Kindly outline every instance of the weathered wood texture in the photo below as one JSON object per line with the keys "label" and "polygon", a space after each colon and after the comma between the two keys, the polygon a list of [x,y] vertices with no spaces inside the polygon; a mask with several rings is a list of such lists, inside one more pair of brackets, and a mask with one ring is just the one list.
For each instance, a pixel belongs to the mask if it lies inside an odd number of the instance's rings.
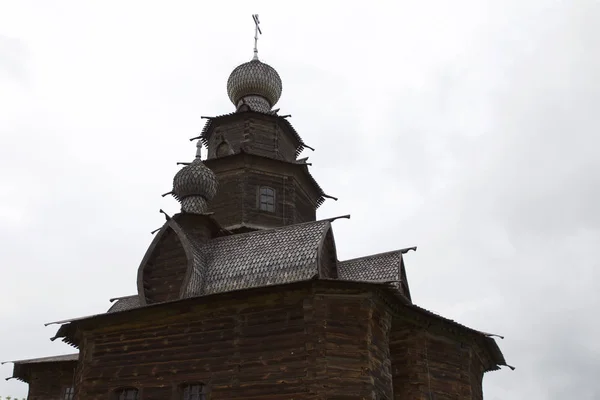
{"label": "weathered wood texture", "polygon": [[175,300],[179,298],[182,283],[186,273],[187,265],[187,256],[183,247],[176,233],[170,228],[165,231],[150,257],[143,268],[143,285],[147,304]]}
{"label": "weathered wood texture", "polygon": [[332,229],[330,228],[325,237],[325,240],[320,250],[319,257],[320,273],[322,278],[334,279],[338,278],[337,267],[337,254]]}
{"label": "weathered wood texture", "polygon": [[174,216],[173,217],[179,226],[180,225],[187,236],[199,243],[207,241],[213,238],[218,233],[219,227],[206,216],[189,213],[181,213]]}
{"label": "weathered wood texture", "polygon": [[367,293],[325,290],[317,291],[309,287],[284,293],[258,294],[244,298],[231,296],[216,302],[208,298],[205,303],[178,310],[176,304],[114,316],[114,323],[85,328],[82,352],[85,362],[81,364],[77,380],[78,399],[106,399],[107,394],[118,387],[127,386],[139,387],[144,400],[170,398],[179,385],[185,382],[201,382],[207,384],[212,399],[391,399],[392,388],[389,363],[386,359],[390,318],[386,312],[378,309]]}
{"label": "weathered wood texture", "polygon": [[[316,200],[310,198],[301,182],[292,174],[288,171],[282,170],[278,172],[262,169],[257,166],[248,166],[233,171],[229,170],[222,173],[216,171],[219,182],[219,189],[215,198],[211,203],[210,208],[216,218],[222,226],[227,228],[242,225],[270,228],[278,227],[297,223],[313,221],[316,219]],[[275,190],[275,208],[274,212],[259,210],[259,190],[262,186]]]}
{"label": "weathered wood texture", "polygon": [[294,201],[294,219],[295,223],[299,223],[312,221],[316,220],[316,206],[315,201],[311,199],[310,195],[306,192],[303,185],[298,182],[296,186]]}
{"label": "weathered wood texture", "polygon": [[483,365],[477,356],[477,351],[473,344],[446,336],[426,332],[424,328],[417,327],[401,326],[399,322],[392,332],[390,346],[395,399],[400,400],[427,399],[431,397],[442,400],[482,400],[482,391]]}
{"label": "weathered wood texture", "polygon": [[208,159],[216,158],[228,154],[221,150],[225,144],[236,154],[241,150],[251,154],[287,161],[295,161],[296,155],[295,140],[292,133],[283,127],[278,121],[278,117],[251,113],[240,113],[215,124],[208,145]]}
{"label": "weathered wood texture", "polygon": [[242,223],[244,212],[243,206],[244,194],[244,172],[242,168],[236,171],[228,171],[225,173],[217,173],[218,183],[218,189],[215,197],[210,204],[210,211],[213,212],[216,219],[224,228]]}
{"label": "weathered wood texture", "polygon": [[66,362],[44,363],[36,364],[28,366],[30,376],[29,381],[29,387],[28,400],[58,400],[63,398],[64,391],[69,387],[74,387],[74,375],[77,362]]}
{"label": "weathered wood texture", "polygon": [[369,324],[369,353],[370,369],[373,379],[374,391],[376,395],[374,398],[378,400],[389,400],[393,399],[393,387],[392,370],[390,354],[390,338],[392,322],[392,315],[382,304],[377,307],[372,307],[370,311]]}
{"label": "weathered wood texture", "polygon": [[[272,174],[254,170],[247,170],[244,176],[244,190],[243,209],[244,211],[243,222],[260,226],[271,227],[275,227],[292,224],[294,223],[294,205],[293,201],[295,188],[293,180],[282,174]],[[267,187],[275,190],[275,207],[274,212],[263,211],[259,209],[259,187]]]}
{"label": "weathered wood texture", "polygon": [[[317,203],[321,193],[305,166],[292,164],[296,159],[296,147],[299,143],[292,130],[280,121],[278,117],[253,113],[238,113],[213,122],[208,143],[208,157],[205,164],[216,173],[219,184],[217,193],[210,205],[211,211],[215,213],[215,217],[223,227],[237,231],[243,227],[254,229],[271,228],[315,220]],[[263,185],[275,190],[276,196],[275,212],[261,211],[258,206],[258,190]]]}
{"label": "weathered wood texture", "polygon": [[305,299],[305,321],[312,341],[307,343],[311,377],[310,390],[321,399],[392,399],[391,371],[385,357],[387,353],[390,322],[390,316],[385,311],[381,314],[369,293],[348,292],[344,293],[317,293],[314,297]]}

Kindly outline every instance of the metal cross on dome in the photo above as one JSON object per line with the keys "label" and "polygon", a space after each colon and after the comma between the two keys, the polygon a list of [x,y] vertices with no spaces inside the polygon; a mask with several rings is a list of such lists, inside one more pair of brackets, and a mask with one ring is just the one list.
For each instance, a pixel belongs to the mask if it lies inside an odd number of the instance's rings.
{"label": "metal cross on dome", "polygon": [[258,14],[254,14],[252,15],[255,25],[254,48],[254,55],[253,59],[258,61],[258,52],[257,48],[258,34],[262,34],[262,32],[259,26],[260,23]]}

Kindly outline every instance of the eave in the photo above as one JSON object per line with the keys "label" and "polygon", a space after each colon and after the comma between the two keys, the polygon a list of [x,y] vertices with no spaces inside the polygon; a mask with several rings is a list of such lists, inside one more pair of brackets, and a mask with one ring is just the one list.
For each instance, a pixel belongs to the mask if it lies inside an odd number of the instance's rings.
{"label": "eave", "polygon": [[310,285],[320,285],[324,288],[357,288],[362,287],[379,294],[399,317],[419,320],[426,327],[436,324],[441,325],[445,330],[461,336],[469,337],[478,342],[491,362],[490,366],[486,367],[486,372],[496,370],[501,366],[513,367],[507,364],[503,355],[493,337],[502,337],[470,328],[457,322],[439,315],[413,304],[387,282],[370,282],[344,281],[336,279],[313,279],[263,287],[211,294],[206,296],[194,297],[149,305],[143,307],[106,314],[98,314],[85,317],[53,322],[45,325],[58,324],[63,324],[51,341],[61,337],[64,342],[78,347],[78,324],[104,321],[108,318],[116,318],[127,314],[160,307],[169,307],[175,304],[187,303],[191,305],[195,302],[207,302],[224,296],[239,295],[246,297],[265,292],[291,290]]}
{"label": "eave", "polygon": [[71,354],[56,356],[22,360],[6,361],[0,363],[2,365],[8,363],[14,363],[13,372],[13,376],[6,378],[6,380],[15,379],[29,384],[30,379],[29,374],[29,370],[32,365],[49,364],[77,363],[79,356],[78,352],[74,354]]}
{"label": "eave", "polygon": [[240,152],[222,157],[204,160],[205,165],[214,171],[215,169],[213,168],[215,164],[221,163],[225,160],[233,160],[240,159],[249,160],[251,164],[255,160],[263,160],[267,162],[272,162],[281,163],[295,169],[308,180],[315,189],[317,193],[316,204],[316,208],[318,208],[324,203],[327,198],[337,200],[337,198],[326,194],[310,172],[306,164],[290,162],[274,158],[262,156],[245,152],[242,149]]}
{"label": "eave", "polygon": [[292,133],[292,135],[296,142],[295,146],[296,148],[296,157],[306,148],[312,149],[312,147],[306,145],[298,133],[292,125],[287,119],[288,116],[281,116],[274,114],[265,113],[248,110],[250,111],[238,112],[234,112],[213,117],[202,117],[208,120],[207,121],[204,126],[199,137],[198,137],[204,146],[207,147],[213,132],[214,125],[236,118],[254,114],[260,117],[265,117],[274,119],[286,129]]}

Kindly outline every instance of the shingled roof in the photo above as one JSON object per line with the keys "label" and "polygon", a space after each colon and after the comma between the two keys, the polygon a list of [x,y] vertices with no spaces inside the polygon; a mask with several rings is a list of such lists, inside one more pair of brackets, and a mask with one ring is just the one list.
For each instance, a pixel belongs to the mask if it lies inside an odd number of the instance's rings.
{"label": "shingled roof", "polygon": [[402,255],[410,250],[416,250],[416,246],[399,250],[381,253],[349,260],[338,262],[338,279],[357,281],[390,283],[410,300],[410,295]]}
{"label": "shingled roof", "polygon": [[116,312],[127,310],[134,308],[140,307],[139,295],[134,295],[128,296],[115,299],[115,303],[110,307],[107,313],[111,313]]}
{"label": "shingled roof", "polygon": [[[219,237],[203,243],[186,233],[175,217],[165,223],[165,227],[173,226],[179,235],[184,235],[182,243],[189,247],[187,253],[191,255],[190,266],[191,270],[182,297],[194,297],[266,286],[290,283],[319,277],[318,255],[320,249],[331,226],[331,220],[322,220],[292,225],[271,229]],[[343,280],[371,282],[389,282],[402,294],[410,300],[410,296],[403,263],[402,254],[417,248],[407,248],[399,250],[338,262],[336,266],[338,279]],[[117,299],[107,312],[112,313],[140,307],[146,304],[140,295],[133,295]]]}
{"label": "shingled roof", "polygon": [[[499,366],[506,364],[491,335],[471,329],[412,304],[404,267],[403,254],[417,247],[408,248],[342,261],[337,261],[333,267],[337,270],[329,276],[323,275],[319,261],[327,235],[331,235],[331,219],[310,222],[270,229],[217,237],[207,241],[201,239],[184,229],[178,222],[183,214],[178,214],[166,222],[159,235],[167,231],[170,226],[180,238],[181,244],[187,247],[185,252],[188,256],[188,277],[180,299],[215,295],[221,293],[255,289],[304,282],[317,278],[332,281],[378,284],[394,293],[404,306],[484,337],[486,345]],[[118,298],[106,313],[71,320],[56,322],[61,324],[160,304],[146,304],[142,294]],[[63,325],[55,337],[63,337],[67,343],[75,344],[70,342],[69,326]],[[161,242],[158,236],[153,243]]]}
{"label": "shingled roof", "polygon": [[331,226],[328,220],[286,226],[279,228],[234,235],[214,239],[203,247],[205,265],[194,269],[194,274],[203,274],[202,278],[190,280],[187,293],[192,296],[198,296],[249,288],[306,280],[318,275],[317,257],[319,248]]}

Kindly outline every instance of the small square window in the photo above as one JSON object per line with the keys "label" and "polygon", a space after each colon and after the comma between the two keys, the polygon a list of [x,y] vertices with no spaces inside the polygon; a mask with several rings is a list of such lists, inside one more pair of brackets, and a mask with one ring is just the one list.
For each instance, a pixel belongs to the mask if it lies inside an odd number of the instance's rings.
{"label": "small square window", "polygon": [[129,388],[127,389],[121,389],[116,392],[116,400],[138,400],[138,390],[133,388]]}
{"label": "small square window", "polygon": [[181,400],[205,400],[206,398],[205,396],[204,385],[200,384],[187,384],[182,386],[182,395]]}
{"label": "small square window", "polygon": [[76,397],[74,397],[75,392],[74,387],[67,387],[64,391],[63,400],[72,400]]}
{"label": "small square window", "polygon": [[269,187],[260,187],[259,189],[258,204],[258,208],[262,211],[271,212],[275,212],[275,190]]}

